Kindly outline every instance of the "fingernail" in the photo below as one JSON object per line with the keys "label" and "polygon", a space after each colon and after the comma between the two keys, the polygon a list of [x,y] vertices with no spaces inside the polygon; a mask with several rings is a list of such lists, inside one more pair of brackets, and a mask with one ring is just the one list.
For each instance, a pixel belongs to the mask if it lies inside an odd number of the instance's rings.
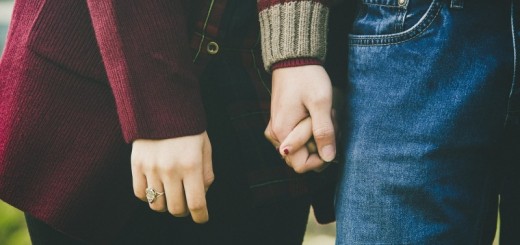
{"label": "fingernail", "polygon": [[321,156],[324,161],[328,162],[333,160],[335,156],[335,148],[331,145],[327,145],[322,148],[322,152],[323,156]]}
{"label": "fingernail", "polygon": [[283,150],[284,154],[287,155],[289,154],[289,150],[287,148]]}
{"label": "fingernail", "polygon": [[279,152],[279,148],[277,147],[276,146],[276,151]]}

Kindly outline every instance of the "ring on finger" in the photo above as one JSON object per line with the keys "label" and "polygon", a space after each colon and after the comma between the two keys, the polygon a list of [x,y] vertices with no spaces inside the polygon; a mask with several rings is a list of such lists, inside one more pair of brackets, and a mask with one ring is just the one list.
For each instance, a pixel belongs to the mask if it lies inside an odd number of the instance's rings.
{"label": "ring on finger", "polygon": [[163,193],[165,192],[159,192],[154,189],[154,188],[149,187],[145,189],[146,195],[146,197],[149,204],[152,204],[156,199],[158,197],[165,194]]}

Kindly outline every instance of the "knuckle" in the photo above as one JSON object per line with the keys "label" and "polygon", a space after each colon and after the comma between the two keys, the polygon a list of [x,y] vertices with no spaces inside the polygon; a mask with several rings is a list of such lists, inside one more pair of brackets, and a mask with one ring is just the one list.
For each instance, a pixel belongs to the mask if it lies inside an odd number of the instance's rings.
{"label": "knuckle", "polygon": [[204,183],[205,187],[209,187],[213,183],[215,179],[215,175],[212,173],[205,175]]}
{"label": "knuckle", "polygon": [[167,210],[164,206],[160,205],[150,205],[150,208],[155,211],[158,212],[166,212]]}
{"label": "knuckle", "polygon": [[332,91],[330,91],[326,89],[316,89],[309,98],[312,104],[323,104],[327,103],[327,104],[332,102]]}
{"label": "knuckle", "polygon": [[198,198],[194,200],[189,204],[188,203],[189,209],[192,212],[199,212],[205,209],[206,207],[206,202],[202,199]]}
{"label": "knuckle", "polygon": [[196,161],[192,160],[186,160],[179,163],[179,166],[181,169],[190,171],[196,169],[198,165],[198,163]]}
{"label": "knuckle", "polygon": [[313,135],[316,140],[321,140],[326,139],[334,135],[334,131],[333,127],[327,125],[327,126],[318,127],[313,129]]}
{"label": "knuckle", "polygon": [[332,103],[332,99],[330,95],[324,91],[319,91],[315,93],[314,93],[310,100],[311,105],[321,106],[330,104]]}
{"label": "knuckle", "polygon": [[264,131],[264,137],[267,139],[272,139],[271,130],[270,128],[266,128]]}
{"label": "knuckle", "polygon": [[136,155],[137,154],[132,154],[131,157],[131,165],[135,166],[136,167],[141,167],[143,166],[143,162],[142,158]]}
{"label": "knuckle", "polygon": [[134,190],[134,193],[135,197],[136,197],[141,200],[143,200],[146,198],[141,194],[143,193],[138,192],[140,191]]}
{"label": "knuckle", "polygon": [[279,135],[283,135],[283,134],[285,130],[285,128],[283,124],[273,124],[271,130],[270,134],[271,133],[274,136]]}
{"label": "knuckle", "polygon": [[185,216],[186,212],[186,209],[181,205],[172,205],[172,206],[168,208],[169,213],[175,216]]}
{"label": "knuckle", "polygon": [[160,171],[164,173],[168,173],[168,174],[176,171],[177,169],[177,168],[176,164],[172,163],[165,163],[160,165],[161,167]]}
{"label": "knuckle", "polygon": [[151,173],[156,171],[157,167],[157,165],[155,164],[145,164],[143,161],[142,164],[140,166],[143,172],[144,171],[146,173]]}

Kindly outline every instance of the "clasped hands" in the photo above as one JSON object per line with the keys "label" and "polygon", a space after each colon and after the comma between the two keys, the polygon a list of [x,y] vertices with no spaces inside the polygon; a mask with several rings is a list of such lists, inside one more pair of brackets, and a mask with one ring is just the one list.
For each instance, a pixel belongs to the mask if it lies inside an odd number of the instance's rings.
{"label": "clasped hands", "polygon": [[320,171],[327,167],[329,163],[336,158],[336,125],[335,111],[333,107],[333,89],[328,75],[322,66],[309,65],[307,66],[281,68],[274,70],[272,78],[272,88],[271,119],[264,133],[266,137],[278,150],[288,165],[299,173],[311,171]]}
{"label": "clasped hands", "polygon": [[[148,201],[151,209],[158,212],[168,212],[177,217],[183,217],[190,214],[195,223],[206,223],[209,218],[206,199],[206,192],[215,179],[212,167],[211,146],[207,133],[203,132],[202,134],[167,139],[157,140],[138,139],[133,142],[131,160],[134,195],[143,201]],[[146,189],[151,188],[162,195],[156,195],[151,202],[147,197]]]}
{"label": "clasped hands", "polygon": [[[271,115],[271,119],[265,131],[265,136],[279,151],[289,166],[299,173],[303,173],[311,170],[319,171],[326,167],[328,163],[334,159],[336,154],[334,115],[332,107],[332,97],[333,91],[330,80],[323,67],[314,65],[298,67],[282,68],[273,71],[273,81]],[[206,223],[209,218],[206,197],[206,193],[214,179],[211,155],[211,146],[207,132],[196,135],[158,140],[139,139],[134,141],[131,158],[132,174],[134,194],[143,201],[148,201],[151,209],[160,212],[168,212],[177,217],[183,217],[190,214],[195,223]],[[159,194],[147,199],[147,189]],[[317,148],[317,151],[310,148]]]}

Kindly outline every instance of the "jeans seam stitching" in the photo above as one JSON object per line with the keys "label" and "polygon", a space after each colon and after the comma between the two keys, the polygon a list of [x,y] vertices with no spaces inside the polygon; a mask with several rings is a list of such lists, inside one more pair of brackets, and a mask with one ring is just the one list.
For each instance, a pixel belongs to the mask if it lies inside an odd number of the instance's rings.
{"label": "jeans seam stitching", "polygon": [[[433,23],[439,14],[441,9],[442,9],[440,1],[437,1],[433,7],[437,8],[434,15],[433,15],[427,19],[425,19],[415,28],[400,34],[391,34],[374,37],[367,36],[351,37],[348,43],[353,46],[382,46],[398,44],[406,42],[412,40],[416,38],[425,32]],[[399,41],[390,41],[393,39],[403,39]]]}

